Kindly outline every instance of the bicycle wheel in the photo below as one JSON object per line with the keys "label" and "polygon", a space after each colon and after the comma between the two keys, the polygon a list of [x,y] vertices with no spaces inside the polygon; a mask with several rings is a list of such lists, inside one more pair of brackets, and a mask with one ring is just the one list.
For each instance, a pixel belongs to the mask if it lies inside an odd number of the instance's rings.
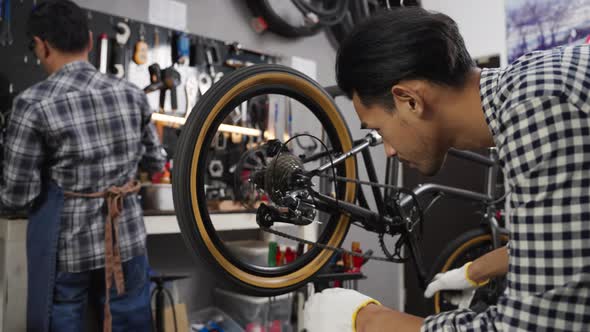
{"label": "bicycle wheel", "polygon": [[[317,247],[312,247],[291,262],[278,266],[264,260],[264,254],[253,257],[247,256],[243,241],[231,241],[240,234],[225,232],[228,224],[235,224],[234,229],[246,229],[255,224],[257,203],[252,202],[252,196],[267,200],[269,195],[246,195],[242,186],[236,186],[235,181],[244,178],[243,174],[235,175],[230,172],[252,172],[255,167],[263,167],[268,161],[263,153],[257,154],[254,150],[263,148],[264,141],[275,136],[293,136],[287,128],[302,131],[314,130],[319,135],[323,134],[331,154],[336,155],[351,148],[352,141],[349,129],[331,97],[316,83],[306,76],[290,68],[278,65],[257,65],[238,70],[226,76],[201,97],[181,131],[173,171],[173,193],[175,209],[184,240],[192,252],[205,258],[219,274],[240,286],[247,293],[262,296],[271,296],[291,291],[305,284],[328,262],[332,255],[331,251]],[[319,214],[316,221],[308,225],[275,224],[273,228],[316,242],[333,246],[339,246],[347,233],[349,226],[348,216],[335,213],[330,215]],[[275,121],[269,120],[260,121],[259,127],[275,123],[275,135],[269,132],[252,134],[245,132],[242,138],[232,139],[223,144],[218,143],[224,134],[228,123],[237,119],[238,123],[245,127],[244,117],[235,116],[235,108],[244,103],[268,95],[270,107],[269,117],[274,116]],[[325,191],[344,201],[354,202],[356,187],[354,183],[339,184],[321,183],[317,187],[325,186]],[[352,178],[356,177],[356,162],[354,158],[350,158],[334,168],[337,175]],[[211,164],[218,154],[233,150],[240,151],[236,158],[236,164],[248,160],[248,165],[233,165],[230,159],[219,158],[216,169],[212,169]],[[281,248],[296,250],[297,243],[283,238],[270,236]],[[229,184],[222,193],[210,194],[215,186],[222,186],[226,177]],[[275,102],[276,98],[284,98],[292,107],[284,108],[285,116],[280,116],[282,102]],[[302,166],[312,168],[320,162],[308,157],[308,161],[301,160]],[[282,135],[276,129],[280,123],[276,118],[291,119],[284,123]],[[287,146],[297,157],[301,151],[294,143]],[[235,204],[236,197],[248,197],[248,204]],[[215,170],[218,177],[214,185],[211,170]],[[231,205],[236,211],[227,212],[226,205]],[[231,194],[231,188],[240,188],[236,195]],[[256,250],[263,253],[265,244]],[[227,159],[228,165],[221,167]],[[253,126],[246,131],[252,131]]]}
{"label": "bicycle wheel", "polygon": [[291,2],[262,0],[247,0],[246,2],[255,17],[259,16],[264,18],[269,30],[284,37],[291,38],[296,38],[310,36],[317,34],[321,30],[322,25],[318,23],[312,24],[306,24],[304,17]]}
{"label": "bicycle wheel", "polygon": [[[464,233],[454,240],[443,250],[441,255],[437,259],[433,267],[430,277],[431,280],[438,273],[442,273],[462,266],[466,263],[474,260],[493,250],[492,237],[489,231],[483,228],[479,228]],[[470,305],[471,309],[478,312],[484,311],[489,306],[495,304],[505,288],[505,277],[492,279],[488,284],[477,289]],[[437,313],[457,309],[457,305],[451,304],[450,297],[458,292],[448,290],[435,293],[433,300],[434,313]],[[504,246],[508,241],[508,237],[502,234],[501,242]]]}
{"label": "bicycle wheel", "polygon": [[[358,24],[374,15],[381,13],[387,10],[389,4],[385,1],[381,0],[355,0],[349,2],[348,11],[347,15],[342,20],[340,23],[331,26],[327,31],[335,45],[336,49],[344,39],[353,29]],[[403,6],[407,7],[414,6],[421,6],[421,1],[415,0],[407,0],[403,2]],[[402,2],[391,2],[389,6],[391,6],[390,10],[394,10],[402,5]]]}

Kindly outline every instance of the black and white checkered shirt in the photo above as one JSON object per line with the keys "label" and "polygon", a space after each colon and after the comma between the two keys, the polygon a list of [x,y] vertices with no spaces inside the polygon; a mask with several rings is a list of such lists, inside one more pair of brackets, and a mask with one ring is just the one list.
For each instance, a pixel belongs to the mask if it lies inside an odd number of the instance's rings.
{"label": "black and white checkered shirt", "polygon": [[[23,207],[29,205],[40,194],[42,181],[52,180],[65,190],[83,193],[100,192],[113,185],[122,185],[135,178],[140,160],[142,168],[151,171],[161,170],[165,161],[159,140],[153,126],[150,122],[151,110],[144,93],[129,82],[99,73],[92,65],[86,62],[79,61],[67,64],[46,79],[21,93],[15,100],[7,130],[0,201],[6,207]],[[104,198],[65,198],[59,239],[58,270],[76,272],[104,267],[104,228],[106,213]],[[142,217],[142,209],[136,194],[125,198],[123,212],[119,220],[119,243],[123,261],[145,253],[146,232]]]}
{"label": "black and white checkered shirt", "polygon": [[459,310],[428,317],[421,331],[590,331],[590,46],[575,46],[527,54],[503,70],[482,70],[480,88],[483,109],[495,141],[511,192],[509,201],[511,210],[510,220],[509,267],[506,291],[497,304],[480,314],[467,310]]}

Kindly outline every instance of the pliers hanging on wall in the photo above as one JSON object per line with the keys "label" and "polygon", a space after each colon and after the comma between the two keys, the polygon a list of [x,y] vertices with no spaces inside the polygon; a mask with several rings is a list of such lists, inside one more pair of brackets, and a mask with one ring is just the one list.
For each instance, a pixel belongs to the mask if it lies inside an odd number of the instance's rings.
{"label": "pliers hanging on wall", "polygon": [[150,75],[150,85],[149,85],[143,89],[146,94],[155,91],[160,90],[160,95],[159,102],[160,112],[163,113],[165,104],[166,90],[170,90],[171,104],[172,112],[177,112],[177,95],[176,88],[180,85],[181,81],[180,73],[171,66],[163,70],[161,70],[159,65],[156,63],[149,66],[148,68]]}

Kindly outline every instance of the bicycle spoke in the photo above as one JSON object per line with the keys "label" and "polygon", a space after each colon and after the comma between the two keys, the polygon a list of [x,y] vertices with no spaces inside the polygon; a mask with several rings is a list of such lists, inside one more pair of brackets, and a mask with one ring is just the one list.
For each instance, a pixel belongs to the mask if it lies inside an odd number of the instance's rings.
{"label": "bicycle spoke", "polygon": [[[227,75],[199,98],[195,111],[191,112],[179,139],[179,150],[175,157],[174,191],[180,225],[190,247],[201,256],[205,256],[221,274],[250,290],[269,295],[275,295],[294,290],[308,282],[330,259],[332,252],[344,239],[349,228],[348,218],[339,212],[324,213],[315,209],[314,203],[305,201],[308,182],[291,181],[294,169],[300,174],[320,166],[320,161],[336,151],[350,150],[353,143],[344,119],[331,99],[321,87],[300,73],[283,66],[269,65],[248,67]],[[332,151],[324,155],[316,149],[326,150],[319,141],[316,146],[304,140],[288,145],[288,152],[270,155],[265,147],[269,141],[276,139],[284,142],[304,132],[323,138]],[[356,191],[355,184],[339,185],[321,179],[315,188],[344,202],[353,203]],[[356,164],[351,160],[346,160],[332,170],[339,176],[352,177],[356,172]],[[260,224],[264,222],[270,210],[270,229],[282,232],[260,236]],[[275,260],[269,260],[269,249],[280,248]],[[276,166],[280,154],[290,154],[285,163]],[[302,162],[298,156],[305,154],[313,157]],[[304,243],[321,244],[308,248]],[[296,258],[295,253],[301,248],[300,253]]]}

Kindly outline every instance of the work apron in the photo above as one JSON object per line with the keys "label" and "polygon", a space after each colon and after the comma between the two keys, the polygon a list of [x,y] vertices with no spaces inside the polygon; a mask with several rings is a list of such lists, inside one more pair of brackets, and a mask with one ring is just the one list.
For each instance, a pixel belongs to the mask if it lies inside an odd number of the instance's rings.
{"label": "work apron", "polygon": [[105,229],[105,312],[103,327],[103,332],[110,332],[112,327],[112,319],[109,302],[111,285],[114,281],[118,294],[124,293],[124,279],[118,241],[117,220],[123,208],[123,199],[127,194],[139,192],[140,186],[139,181],[131,181],[120,187],[113,186],[103,192],[86,193],[65,192],[52,181],[36,201],[35,205],[29,215],[29,222],[27,228],[27,254],[28,276],[27,309],[27,331],[48,332],[50,325],[51,309],[53,302],[57,260],[58,241],[61,222],[61,216],[65,197],[105,198],[107,206],[107,215]]}
{"label": "work apron", "polygon": [[27,331],[44,332],[49,331],[51,311],[53,300],[57,260],[58,241],[61,221],[61,217],[64,201],[64,194],[62,189],[51,181],[38,198],[29,214],[28,220],[26,245],[27,249],[28,284],[27,301]]}

